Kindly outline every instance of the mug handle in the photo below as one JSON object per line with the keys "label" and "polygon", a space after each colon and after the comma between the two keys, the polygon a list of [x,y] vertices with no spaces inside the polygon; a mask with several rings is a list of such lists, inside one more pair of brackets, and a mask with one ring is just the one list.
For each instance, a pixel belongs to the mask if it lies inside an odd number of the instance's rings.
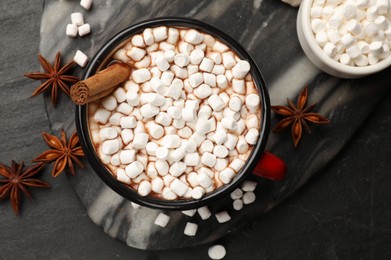
{"label": "mug handle", "polygon": [[286,165],[284,161],[278,157],[266,151],[265,151],[258,162],[253,172],[254,175],[276,181],[281,180],[285,177],[287,170]]}

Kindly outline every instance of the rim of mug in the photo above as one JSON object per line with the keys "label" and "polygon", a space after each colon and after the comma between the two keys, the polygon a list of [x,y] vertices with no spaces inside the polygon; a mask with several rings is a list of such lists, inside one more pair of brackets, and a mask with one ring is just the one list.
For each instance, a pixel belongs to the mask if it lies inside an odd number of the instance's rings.
{"label": "rim of mug", "polygon": [[260,129],[258,139],[244,165],[231,181],[230,183],[225,184],[213,191],[205,194],[201,199],[186,199],[166,200],[147,195],[142,197],[137,191],[125,184],[117,180],[107,167],[102,163],[96,152],[91,140],[89,131],[87,109],[89,105],[76,105],[75,116],[76,128],[82,148],[89,163],[95,172],[109,187],[122,196],[129,200],[138,204],[152,208],[170,210],[184,210],[198,208],[207,205],[228,195],[243,182],[247,175],[253,171],[265,148],[269,134],[270,124],[270,102],[268,92],[262,75],[258,67],[255,62],[243,47],[235,40],[219,29],[209,24],[194,19],[178,17],[163,17],[159,18],[145,20],[130,26],[118,33],[105,43],[89,62],[83,74],[82,79],[85,79],[93,75],[104,63],[108,59],[108,55],[120,47],[123,42],[147,28],[151,28],[161,26],[168,26],[198,29],[203,32],[211,35],[225,44],[239,57],[246,60],[250,63],[251,68],[250,72],[261,100],[261,116]]}

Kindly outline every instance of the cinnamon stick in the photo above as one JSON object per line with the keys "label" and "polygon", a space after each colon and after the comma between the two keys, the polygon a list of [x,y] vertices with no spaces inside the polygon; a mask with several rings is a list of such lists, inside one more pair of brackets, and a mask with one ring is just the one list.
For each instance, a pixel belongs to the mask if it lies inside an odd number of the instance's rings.
{"label": "cinnamon stick", "polygon": [[90,77],[73,85],[70,90],[70,94],[72,101],[78,105],[83,105],[87,103],[91,102],[108,95],[113,91],[117,85],[125,81],[129,78],[132,68],[124,63],[114,63],[114,64]]}

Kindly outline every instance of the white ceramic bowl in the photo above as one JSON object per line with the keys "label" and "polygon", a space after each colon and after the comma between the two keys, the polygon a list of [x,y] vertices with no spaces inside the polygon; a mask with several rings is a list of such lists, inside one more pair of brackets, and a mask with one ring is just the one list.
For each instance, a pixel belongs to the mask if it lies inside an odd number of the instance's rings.
{"label": "white ceramic bowl", "polygon": [[327,73],[337,77],[346,78],[357,78],[369,75],[380,71],[390,66],[391,64],[391,55],[385,59],[376,64],[363,67],[358,67],[345,65],[338,62],[326,55],[315,39],[315,37],[311,29],[310,20],[310,12],[313,0],[303,0],[300,6],[297,18],[297,30],[299,41],[305,54],[312,62],[316,66]]}

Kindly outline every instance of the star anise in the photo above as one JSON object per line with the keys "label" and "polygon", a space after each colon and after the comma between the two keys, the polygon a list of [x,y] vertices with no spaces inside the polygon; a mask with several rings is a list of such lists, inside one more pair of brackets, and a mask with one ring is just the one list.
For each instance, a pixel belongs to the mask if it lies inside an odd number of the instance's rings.
{"label": "star anise", "polygon": [[79,81],[77,77],[65,74],[68,71],[76,64],[73,61],[62,67],[60,67],[61,63],[61,52],[57,52],[55,59],[53,67],[43,56],[39,54],[38,57],[40,63],[42,67],[45,72],[37,72],[33,73],[25,74],[26,77],[37,80],[46,80],[33,92],[32,96],[36,96],[47,90],[51,88],[51,97],[53,105],[56,106],[57,100],[58,88],[60,88],[65,94],[69,96],[69,87],[66,83],[75,83]]}
{"label": "star anise", "polygon": [[11,168],[1,163],[0,164],[0,175],[5,178],[0,178],[0,184],[3,184],[0,187],[0,199],[5,199],[9,196],[11,203],[12,207],[16,215],[18,215],[23,192],[28,198],[32,199],[31,193],[26,189],[29,187],[33,187],[48,188],[50,187],[48,183],[37,179],[34,176],[38,174],[45,164],[39,163],[32,166],[26,170],[23,170],[24,166],[24,163],[19,164],[14,161],[11,162]]}
{"label": "star anise", "polygon": [[315,108],[316,104],[313,104],[306,108],[305,107],[307,102],[308,96],[308,88],[306,85],[301,92],[298,98],[297,106],[295,106],[289,98],[287,100],[288,106],[273,106],[271,107],[274,112],[282,116],[286,117],[279,122],[272,130],[274,132],[279,132],[286,128],[293,123],[292,128],[292,135],[295,148],[301,139],[303,127],[308,133],[312,133],[306,121],[311,122],[317,124],[326,124],[330,122],[330,120],[320,114],[311,112]]}
{"label": "star anise", "polygon": [[66,168],[67,164],[71,174],[74,175],[75,173],[73,161],[77,163],[83,169],[83,165],[77,157],[83,157],[84,153],[82,149],[78,144],[79,140],[76,131],[72,135],[68,143],[65,131],[61,129],[61,139],[53,135],[43,132],[42,135],[45,141],[49,147],[54,148],[44,152],[32,161],[37,162],[50,163],[55,161],[51,175],[54,177],[56,177]]}

